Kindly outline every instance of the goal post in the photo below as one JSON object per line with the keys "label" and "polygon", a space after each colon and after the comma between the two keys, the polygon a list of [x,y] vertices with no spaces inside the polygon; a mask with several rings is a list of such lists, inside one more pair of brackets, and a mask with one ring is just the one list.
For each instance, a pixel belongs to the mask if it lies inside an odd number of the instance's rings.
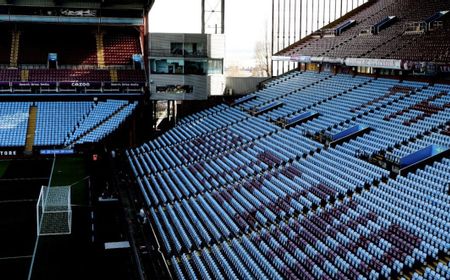
{"label": "goal post", "polygon": [[37,232],[38,236],[49,235],[62,235],[71,234],[72,224],[71,194],[71,186],[54,186],[50,187],[46,186],[42,186],[36,207],[37,219]]}

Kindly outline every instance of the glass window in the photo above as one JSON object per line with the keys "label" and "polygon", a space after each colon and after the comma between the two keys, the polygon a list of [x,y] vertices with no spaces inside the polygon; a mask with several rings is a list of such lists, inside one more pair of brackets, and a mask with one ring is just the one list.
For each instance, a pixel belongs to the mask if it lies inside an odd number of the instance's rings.
{"label": "glass window", "polygon": [[171,54],[178,55],[183,55],[183,43],[178,43],[174,42],[176,43],[171,43]]}
{"label": "glass window", "polygon": [[185,43],[184,46],[184,55],[187,56],[202,56],[206,55],[203,44],[201,43]]}
{"label": "glass window", "polygon": [[164,93],[177,94],[192,93],[193,91],[193,86],[191,85],[168,85],[164,86],[157,86],[156,89],[157,93]]}
{"label": "glass window", "polygon": [[171,49],[170,53],[173,55],[188,56],[206,56],[206,52],[204,48],[203,43],[187,43],[171,42]]}
{"label": "glass window", "polygon": [[206,61],[187,61],[189,60],[185,61],[185,74],[206,75],[206,69],[207,65]]}
{"label": "glass window", "polygon": [[150,59],[150,70],[152,74],[186,74],[195,75],[218,74],[223,74],[223,60],[219,59],[207,60],[206,59],[198,60],[169,59],[168,59]]}
{"label": "glass window", "polygon": [[223,74],[223,61],[221,60],[208,60],[208,74]]}
{"label": "glass window", "polygon": [[184,72],[184,61],[180,59],[181,60],[171,59],[152,59],[150,60],[151,68],[151,73],[154,74],[183,74]]}

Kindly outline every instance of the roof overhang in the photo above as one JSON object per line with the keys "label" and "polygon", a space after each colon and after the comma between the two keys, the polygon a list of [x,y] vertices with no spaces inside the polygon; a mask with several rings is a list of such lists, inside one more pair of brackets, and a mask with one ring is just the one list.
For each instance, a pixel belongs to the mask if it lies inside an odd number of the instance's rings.
{"label": "roof overhang", "polygon": [[57,8],[89,9],[102,9],[125,10],[150,10],[155,0],[37,0],[0,0],[0,6],[23,7]]}

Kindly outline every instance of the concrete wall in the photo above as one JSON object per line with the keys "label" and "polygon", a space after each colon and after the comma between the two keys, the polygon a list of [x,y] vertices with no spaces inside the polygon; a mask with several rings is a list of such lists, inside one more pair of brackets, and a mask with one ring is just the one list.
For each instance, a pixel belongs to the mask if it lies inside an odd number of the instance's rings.
{"label": "concrete wall", "polygon": [[263,81],[269,79],[266,77],[227,77],[226,80],[226,94],[228,94],[228,90],[231,89],[233,95],[238,94],[236,95],[250,93],[256,91],[257,89],[258,84]]}

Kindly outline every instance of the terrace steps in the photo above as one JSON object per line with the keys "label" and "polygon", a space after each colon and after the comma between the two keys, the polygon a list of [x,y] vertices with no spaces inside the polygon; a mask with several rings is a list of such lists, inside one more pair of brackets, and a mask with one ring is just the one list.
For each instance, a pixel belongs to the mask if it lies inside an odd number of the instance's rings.
{"label": "terrace steps", "polygon": [[117,69],[112,69],[110,70],[111,82],[118,82],[118,76]]}
{"label": "terrace steps", "polygon": [[21,33],[18,31],[14,31],[13,33],[12,31],[11,44],[10,63],[10,67],[17,67],[18,65],[19,48],[20,36]]}
{"label": "terrace steps", "polygon": [[103,42],[104,34],[102,33],[97,33],[96,36],[97,55],[97,63],[99,68],[104,68],[105,66],[104,46]]}
{"label": "terrace steps", "polygon": [[67,145],[65,146],[70,147],[71,147],[76,144],[77,144],[77,142],[85,136],[94,131],[107,122],[126,108],[129,104],[123,104],[113,113],[93,127],[88,130],[72,141]]}
{"label": "terrace steps", "polygon": [[37,114],[37,110],[38,112],[37,106],[30,106],[29,112],[29,116],[28,121],[26,138],[25,149],[25,153],[31,154],[33,148],[35,136],[36,128]]}
{"label": "terrace steps", "polygon": [[21,77],[21,81],[24,82],[30,81],[29,80],[29,70],[27,69],[22,69],[20,73]]}

